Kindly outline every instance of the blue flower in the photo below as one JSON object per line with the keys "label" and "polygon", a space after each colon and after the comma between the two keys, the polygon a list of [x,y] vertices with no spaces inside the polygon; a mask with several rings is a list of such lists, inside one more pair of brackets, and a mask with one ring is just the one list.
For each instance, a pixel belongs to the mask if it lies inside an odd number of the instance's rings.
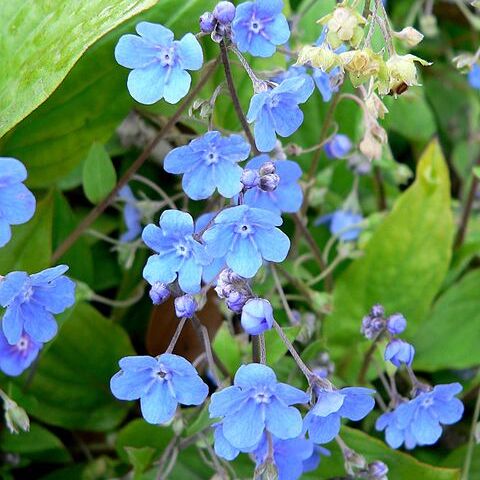
{"label": "blue flower", "polygon": [[304,116],[298,105],[307,101],[313,91],[314,87],[312,79],[307,76],[300,78],[291,78],[284,81],[278,86],[268,91],[257,93],[252,97],[247,115],[247,119],[249,123],[255,122],[254,129],[255,142],[259,151],[264,152],[270,152],[275,146],[277,141],[276,133],[283,137],[287,137],[294,133],[300,126],[303,122]]}
{"label": "blue flower", "polygon": [[264,332],[264,331],[272,328],[274,320],[272,306],[267,300],[259,298],[254,298],[247,301],[243,307],[241,317],[241,324],[245,331],[251,335],[258,335]]}
{"label": "blue flower", "polygon": [[17,343],[12,345],[8,343],[4,334],[0,329],[0,370],[7,375],[12,376],[17,376],[30,366],[37,356],[43,345],[43,344],[32,339],[29,335],[24,332]]}
{"label": "blue flower", "polygon": [[185,70],[199,70],[203,63],[203,54],[200,44],[192,33],[188,33],[179,41],[174,41],[174,33],[162,25],[146,22],[141,22],[135,27],[139,36],[130,34],[121,37],[115,49],[115,59],[121,65],[132,70],[128,76],[127,87],[132,97],[137,101],[144,104],[152,104],[164,98],[166,102],[175,104],[187,94],[191,83],[190,74]]}
{"label": "blue flower", "polygon": [[[272,445],[273,461],[278,473],[278,480],[296,480],[300,478],[302,474],[316,469],[320,462],[320,453],[326,455],[330,455],[329,451],[325,449],[318,450],[311,440],[301,437],[284,440],[279,439],[272,435]],[[263,435],[261,442],[253,453],[257,467],[271,461],[267,436]]]}
{"label": "blue flower", "polygon": [[272,212],[243,205],[224,209],[215,217],[213,226],[203,234],[207,252],[214,258],[225,258],[227,266],[240,276],[247,278],[253,277],[261,266],[263,259],[274,262],[281,262],[286,258],[290,245],[290,240],[283,232],[276,227],[282,224],[282,218],[272,213]]}
{"label": "blue flower", "polygon": [[380,431],[385,430],[387,443],[393,448],[399,448],[404,442],[407,449],[412,449],[419,445],[431,445],[437,442],[442,433],[442,425],[449,425],[458,422],[463,415],[464,407],[461,401],[454,397],[462,390],[462,386],[458,383],[438,385],[431,390],[422,392],[412,400],[401,404],[392,412],[385,413],[379,417],[376,423],[376,429]]}
{"label": "blue flower", "polygon": [[401,334],[405,330],[407,325],[407,321],[405,317],[400,313],[396,313],[388,317],[387,321],[387,325],[386,325],[388,330],[392,335],[396,335]]}
{"label": "blue flower", "polygon": [[178,404],[187,405],[200,405],[208,395],[208,387],[199,376],[194,367],[185,358],[173,354],[165,353],[155,358],[148,356],[131,356],[122,358],[119,363],[121,370],[114,375],[110,382],[111,391],[115,397],[121,400],[140,400],[142,414],[145,420],[152,424],[160,424],[168,422],[175,414]]}
{"label": "blue flower", "polygon": [[160,228],[152,224],[147,225],[143,231],[142,238],[146,245],[158,253],[150,256],[143,271],[143,276],[152,286],[157,282],[169,284],[175,280],[178,272],[178,281],[181,289],[186,293],[195,294],[200,291],[200,287],[203,267],[211,262],[211,258],[206,254],[205,247],[193,238],[194,227],[192,218],[188,213],[175,210],[167,210],[162,213],[159,223]]}
{"label": "blue flower", "polygon": [[127,184],[119,190],[119,197],[125,201],[125,205],[123,211],[123,215],[126,231],[120,235],[120,242],[130,242],[138,238],[142,231],[141,220],[142,216],[140,210],[135,206],[136,199],[131,189]]}
{"label": "blue flower", "polygon": [[300,390],[284,383],[279,383],[273,370],[267,366],[253,363],[241,366],[234,377],[234,385],[213,394],[209,408],[210,418],[223,418],[222,425],[222,435],[230,445],[237,449],[244,449],[256,446],[260,441],[265,430],[281,439],[295,438],[299,436],[302,430],[302,418],[300,412],[290,405],[308,402],[309,396]]}
{"label": "blue flower", "polygon": [[336,134],[330,141],[325,144],[324,149],[326,154],[328,158],[333,158],[342,159],[348,155],[352,148],[352,143],[348,136],[341,134]]}
{"label": "blue flower", "polygon": [[361,226],[359,225],[363,220],[362,215],[348,211],[338,210],[333,213],[319,218],[315,223],[317,226],[325,223],[329,224],[330,231],[334,236],[338,236],[343,241],[352,241],[357,239],[361,232]]}
{"label": "blue flower", "polygon": [[46,342],[52,339],[57,333],[57,324],[53,315],[61,313],[74,304],[75,283],[63,274],[69,269],[65,264],[30,275],[25,272],[18,271],[9,273],[0,282],[0,305],[6,309],[2,322],[2,329],[9,344],[14,345],[19,342],[24,332],[37,342]]}
{"label": "blue flower", "polygon": [[19,161],[13,158],[5,157],[0,157],[0,248],[7,244],[11,237],[11,225],[17,225],[22,224],[31,219],[34,213],[36,204],[35,197],[22,183],[27,177],[27,172],[23,164]]}
{"label": "blue flower", "polygon": [[[302,170],[296,162],[285,160],[281,160],[274,163],[278,175],[280,179],[279,183],[276,189],[270,192],[265,191],[258,186],[252,188],[246,191],[244,195],[244,203],[250,206],[272,211],[277,214],[281,214],[282,212],[293,213],[299,210],[303,201],[303,193],[298,181],[302,174]],[[247,169],[259,169],[265,162],[270,161],[270,158],[264,154],[253,158],[246,166]]]}
{"label": "blue flower", "polygon": [[480,89],[480,66],[479,64],[475,64],[472,68],[468,75],[468,80],[471,86],[476,89]]}
{"label": "blue flower", "polygon": [[398,368],[403,364],[410,366],[414,360],[415,351],[414,347],[410,344],[402,340],[395,338],[390,341],[386,347],[384,355],[384,360],[389,361]]}
{"label": "blue flower", "polygon": [[248,52],[254,56],[263,57],[270,57],[275,53],[277,45],[281,45],[287,42],[290,36],[290,32],[287,20],[282,13],[283,5],[283,0],[256,0],[242,3],[237,6],[235,16],[232,24],[233,40],[241,52]]}
{"label": "blue flower", "polygon": [[230,198],[239,193],[243,186],[240,180],[242,175],[242,168],[236,164],[246,159],[250,152],[250,146],[241,135],[232,135],[224,138],[218,131],[211,131],[202,136],[191,141],[189,145],[180,147],[173,150],[165,157],[164,167],[167,172],[177,174],[183,173],[182,185],[184,190],[191,199],[198,200],[210,197],[217,187],[220,194],[226,198]]}
{"label": "blue flower", "polygon": [[317,389],[317,401],[315,405],[307,414],[304,419],[304,427],[308,432],[311,439],[316,443],[327,443],[334,439],[340,431],[341,423],[341,418],[346,418],[353,421],[358,421],[362,419],[374,408],[375,402],[373,396],[374,390],[357,387],[349,387],[338,390]]}

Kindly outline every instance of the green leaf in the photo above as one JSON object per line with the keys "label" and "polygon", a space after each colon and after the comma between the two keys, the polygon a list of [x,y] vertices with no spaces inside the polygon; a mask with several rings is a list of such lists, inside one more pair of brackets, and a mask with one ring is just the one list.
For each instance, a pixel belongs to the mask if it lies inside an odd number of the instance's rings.
{"label": "green leaf", "polygon": [[109,384],[111,376],[118,371],[118,362],[120,358],[134,353],[127,334],[121,327],[110,322],[88,304],[78,304],[47,351],[41,357],[30,387],[25,393],[18,391],[14,397],[16,401],[26,409],[29,414],[49,424],[74,429],[97,431],[108,431],[120,423],[125,416],[131,404],[116,400],[110,392]]}
{"label": "green leaf", "polygon": [[[118,0],[113,3],[109,0],[97,0],[93,2],[80,2],[73,0],[63,0],[59,2],[52,2],[48,0],[37,0],[33,3],[22,0],[11,0],[3,3],[0,12],[1,37],[0,50],[0,109],[2,113],[0,120],[0,137],[47,99],[90,45],[128,18],[155,4],[157,0]],[[87,106],[92,109],[93,103]]]}
{"label": "green leaf", "polygon": [[233,376],[240,366],[242,362],[241,355],[241,348],[239,343],[235,337],[230,333],[226,324],[223,324],[216,334],[213,344],[213,349],[218,357],[228,370],[231,375]]}
{"label": "green leaf", "polygon": [[13,228],[13,233],[12,238],[8,244],[2,248],[0,258],[0,270],[1,274],[5,274],[13,270],[23,270],[33,273],[50,266],[50,261],[52,250],[52,230],[53,208],[53,197],[50,193],[42,200],[38,202],[34,217],[27,223]]}
{"label": "green leaf", "polygon": [[140,476],[151,464],[155,454],[155,449],[148,447],[137,448],[131,447],[125,447],[130,462],[134,468],[134,479],[140,478]]}
{"label": "green leaf", "polygon": [[114,188],[117,180],[116,172],[112,162],[106,150],[102,144],[95,142],[90,149],[84,163],[83,170],[83,187],[86,197],[94,204],[100,203]]}
{"label": "green leaf", "polygon": [[[419,479],[426,480],[460,480],[460,473],[458,469],[441,468],[421,462],[409,455],[400,451],[391,449],[383,442],[355,429],[347,427],[342,427],[341,436],[348,446],[366,458],[368,462],[379,460],[385,463],[389,469],[388,478],[395,480],[415,480]],[[331,445],[332,457],[322,457],[321,465],[318,471],[314,473],[305,475],[305,479],[322,479],[340,477],[344,477],[345,474],[342,455],[337,445],[332,443]]]}
{"label": "green leaf", "polygon": [[[467,455],[467,445],[463,445],[453,451],[442,461],[441,465],[444,467],[451,467],[462,468],[464,464],[466,453]],[[478,444],[473,448],[472,460],[469,472],[468,480],[480,480],[480,444]]]}
{"label": "green leaf", "polygon": [[18,454],[25,458],[39,462],[52,463],[59,463],[71,461],[70,455],[60,440],[52,433],[43,427],[35,423],[31,423],[29,432],[22,432],[18,434],[10,434],[7,429],[3,429],[0,433],[0,451],[5,453]]}
{"label": "green leaf", "polygon": [[[478,348],[478,332],[480,332],[480,297],[479,293],[480,277],[480,269],[466,275],[459,283],[455,284],[441,296],[435,304],[431,313],[416,333],[413,340],[416,350],[415,367],[422,370],[433,371],[444,368],[453,369],[463,369],[478,365],[480,361],[480,352]],[[448,352],[444,349],[448,345]]]}
{"label": "green leaf", "polygon": [[413,88],[397,98],[389,97],[384,97],[384,102],[389,111],[385,118],[385,127],[389,130],[394,131],[412,141],[426,142],[430,140],[436,131],[436,125],[434,116],[420,88]]}
{"label": "green leaf", "polygon": [[136,419],[126,425],[118,434],[116,441],[115,447],[120,458],[128,462],[129,458],[126,452],[127,447],[141,449],[139,448],[149,447],[155,449],[157,453],[163,451],[173,437],[173,433],[171,428],[159,425],[148,424],[144,419]]}
{"label": "green leaf", "polygon": [[[284,356],[287,351],[287,347],[275,329],[271,329],[264,333],[265,339],[265,344],[267,356],[267,364],[273,365],[277,362]],[[282,329],[285,334],[290,341],[293,342],[301,330],[301,326],[292,326],[288,327],[282,327]]]}
{"label": "green leaf", "polygon": [[[361,352],[368,342],[361,342],[359,331],[362,318],[375,303],[382,303],[388,312],[402,312],[408,320],[408,333],[413,334],[425,316],[444,279],[450,260],[453,235],[453,224],[450,206],[450,185],[447,166],[437,142],[433,141],[424,152],[418,164],[415,182],[397,201],[392,210],[375,232],[365,248],[364,256],[354,261],[337,281],[333,302],[333,314],[326,320],[325,329],[329,347],[337,361],[341,356],[345,361],[345,368],[350,363],[359,365]],[[360,348],[352,348],[352,338]]]}
{"label": "green leaf", "polygon": [[[22,159],[28,168],[29,173],[28,184],[34,187],[45,187],[53,184],[73,170],[85,157],[93,142],[106,143],[122,120],[135,104],[128,92],[126,84],[128,70],[118,65],[115,61],[113,52],[119,37],[125,33],[133,33],[136,24],[141,20],[145,20],[163,24],[174,30],[177,38],[183,34],[198,28],[198,17],[216,3],[212,0],[189,0],[180,6],[178,0],[162,0],[158,5],[111,32],[92,46],[78,62],[63,82],[50,98],[13,130],[0,148],[3,154]],[[163,115],[167,106],[163,100],[160,104]],[[116,5],[130,3],[124,0],[112,3]],[[101,4],[113,2],[101,0]],[[149,4],[158,3],[150,0]]]}

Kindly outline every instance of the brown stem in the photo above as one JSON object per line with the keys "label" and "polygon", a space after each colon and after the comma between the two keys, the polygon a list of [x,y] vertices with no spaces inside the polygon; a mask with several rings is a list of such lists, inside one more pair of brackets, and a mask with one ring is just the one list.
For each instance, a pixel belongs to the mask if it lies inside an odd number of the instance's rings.
{"label": "brown stem", "polygon": [[[465,239],[467,229],[470,215],[479,185],[479,181],[478,177],[474,174],[464,209],[463,210],[461,219],[460,223],[455,240],[454,247],[459,248],[463,243]],[[480,165],[480,158],[477,162],[477,165]]]}
{"label": "brown stem", "polygon": [[376,350],[378,341],[380,338],[383,332],[380,332],[375,338],[372,342],[365,356],[357,379],[357,383],[361,384],[365,384],[366,377],[371,361]]}
{"label": "brown stem", "polygon": [[114,200],[117,196],[119,191],[131,178],[139,169],[148,158],[155,147],[165,136],[177,122],[183,113],[207,82],[219,63],[218,58],[209,64],[206,68],[198,82],[195,86],[185,98],[176,111],[156,136],[131,165],[118,182],[115,187],[105,199],[93,208],[90,212],[74,230],[59,246],[52,255],[52,264],[56,263],[75,243],[78,239],[106,209]]}
{"label": "brown stem", "polygon": [[374,166],[374,176],[375,186],[377,194],[377,204],[379,211],[383,211],[387,209],[387,204],[384,184],[381,172],[378,166]]}
{"label": "brown stem", "polygon": [[255,140],[251,132],[249,125],[243,112],[233,79],[231,69],[227,48],[223,40],[219,44],[220,46],[221,60],[223,64],[228,88],[236,114],[240,122],[250,144],[253,152],[256,156],[259,153],[256,147]]}

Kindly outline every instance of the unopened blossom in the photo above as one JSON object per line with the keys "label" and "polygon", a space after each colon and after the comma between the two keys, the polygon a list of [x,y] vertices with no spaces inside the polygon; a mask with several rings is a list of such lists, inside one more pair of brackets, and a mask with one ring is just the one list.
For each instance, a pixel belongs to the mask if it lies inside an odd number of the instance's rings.
{"label": "unopened blossom", "polygon": [[395,338],[390,341],[386,347],[384,357],[386,361],[389,361],[398,368],[403,365],[410,366],[413,361],[415,353],[414,347],[409,343],[397,338]]}
{"label": "unopened blossom", "polygon": [[349,154],[352,149],[352,143],[350,139],[347,135],[341,134],[337,134],[325,144],[324,149],[327,157],[332,159],[335,158],[339,159],[344,158]]}
{"label": "unopened blossom", "polygon": [[131,189],[127,184],[119,190],[119,197],[126,202],[123,209],[123,217],[126,229],[126,231],[121,234],[120,239],[121,242],[130,242],[136,239],[140,236],[142,229],[141,221],[142,215],[135,203],[137,201]]}
{"label": "unopened blossom", "polygon": [[247,301],[243,307],[241,317],[241,324],[245,331],[251,335],[258,335],[267,330],[272,328],[274,320],[272,307],[269,301],[261,298],[254,298]]}

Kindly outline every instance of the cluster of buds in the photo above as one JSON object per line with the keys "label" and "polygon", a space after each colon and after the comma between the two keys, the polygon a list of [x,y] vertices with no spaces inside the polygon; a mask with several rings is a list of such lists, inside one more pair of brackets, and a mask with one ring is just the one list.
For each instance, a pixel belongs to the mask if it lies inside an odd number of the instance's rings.
{"label": "cluster of buds", "polygon": [[253,297],[251,290],[246,280],[228,268],[220,272],[215,290],[220,299],[224,299],[226,304],[229,309],[236,313],[240,313],[242,310],[246,302]]}
{"label": "cluster of buds", "polygon": [[250,169],[245,169],[242,174],[241,181],[245,189],[249,189],[257,187],[266,192],[271,192],[275,190],[280,182],[280,178],[276,171],[275,162],[269,161],[263,164],[258,170]]}
{"label": "cluster of buds", "polygon": [[223,39],[231,37],[231,23],[235,16],[236,9],[233,3],[226,1],[220,1],[214,8],[213,12],[208,11],[202,14],[199,20],[201,32],[210,34],[213,41],[220,43]]}

